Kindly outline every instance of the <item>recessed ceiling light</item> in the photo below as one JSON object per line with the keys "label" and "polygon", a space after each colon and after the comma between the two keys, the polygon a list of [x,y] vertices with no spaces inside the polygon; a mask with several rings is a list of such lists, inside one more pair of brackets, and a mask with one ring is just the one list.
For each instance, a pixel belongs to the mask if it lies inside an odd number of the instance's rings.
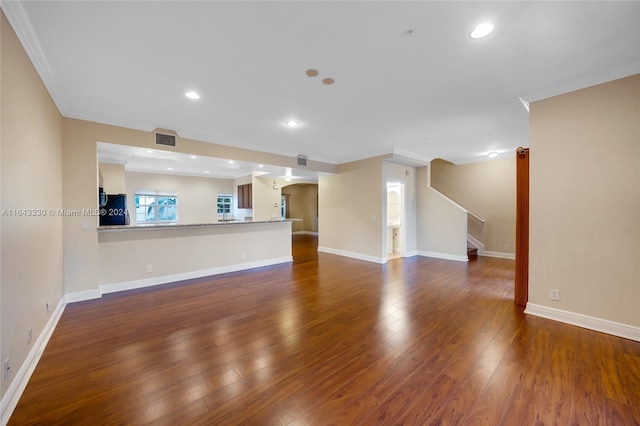
{"label": "recessed ceiling light", "polygon": [[204,174],[210,174],[210,171],[206,170],[208,171],[204,171]]}
{"label": "recessed ceiling light", "polygon": [[499,155],[498,152],[491,152],[487,155],[491,158],[494,158],[498,156]]}
{"label": "recessed ceiling light", "polygon": [[259,164],[258,166],[259,168],[263,168],[265,166],[263,164]]}
{"label": "recessed ceiling light", "polygon": [[322,80],[322,83],[326,85],[330,85],[334,84],[335,80],[332,78],[326,78]]}
{"label": "recessed ceiling light", "polygon": [[200,95],[197,93],[193,91],[189,91],[185,93],[185,96],[190,99],[195,100],[200,98]]}
{"label": "recessed ceiling light", "polygon": [[478,39],[486,36],[491,33],[494,29],[494,25],[490,23],[483,23],[474,28],[470,35],[472,39]]}
{"label": "recessed ceiling light", "polygon": [[167,170],[171,171],[174,169],[172,167],[168,167]]}
{"label": "recessed ceiling light", "polygon": [[145,151],[148,153],[153,153],[153,151],[149,149]]}
{"label": "recessed ceiling light", "polygon": [[199,158],[195,155],[191,155],[190,158],[192,159],[196,159]]}
{"label": "recessed ceiling light", "polygon": [[310,77],[314,77],[318,75],[319,73],[317,69],[310,68],[305,71],[306,75]]}
{"label": "recessed ceiling light", "polygon": [[291,177],[285,177],[285,181],[289,182],[293,180],[292,179]]}
{"label": "recessed ceiling light", "polygon": [[232,160],[228,160],[228,164],[234,164],[234,161]]}
{"label": "recessed ceiling light", "polygon": [[294,120],[289,120],[285,122],[286,126],[292,128],[296,128],[300,126],[300,124],[298,121]]}

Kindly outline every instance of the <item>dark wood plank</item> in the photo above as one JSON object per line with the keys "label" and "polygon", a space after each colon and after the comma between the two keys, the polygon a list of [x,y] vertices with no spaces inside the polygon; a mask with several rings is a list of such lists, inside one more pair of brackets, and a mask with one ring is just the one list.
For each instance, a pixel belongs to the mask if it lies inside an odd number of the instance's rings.
{"label": "dark wood plank", "polygon": [[638,424],[640,381],[640,343],[634,342],[523,314],[513,303],[514,261],[481,257],[470,263],[414,257],[379,265],[317,252],[317,237],[306,235],[294,236],[293,263],[109,295],[97,300],[68,305],[8,424],[179,424],[342,425],[363,424]]}

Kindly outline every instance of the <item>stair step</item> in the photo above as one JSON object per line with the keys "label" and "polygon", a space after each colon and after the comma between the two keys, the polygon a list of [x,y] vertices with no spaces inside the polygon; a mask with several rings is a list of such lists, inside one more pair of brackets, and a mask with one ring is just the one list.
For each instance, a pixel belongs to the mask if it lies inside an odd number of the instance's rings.
{"label": "stair step", "polygon": [[476,259],[477,257],[478,250],[477,248],[468,246],[467,249],[467,255],[469,260]]}

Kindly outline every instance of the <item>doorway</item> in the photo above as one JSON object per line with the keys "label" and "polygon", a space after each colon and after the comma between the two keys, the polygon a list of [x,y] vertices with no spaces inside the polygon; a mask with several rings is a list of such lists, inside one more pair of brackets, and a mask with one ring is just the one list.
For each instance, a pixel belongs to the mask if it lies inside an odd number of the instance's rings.
{"label": "doorway", "polygon": [[405,222],[404,201],[404,183],[397,181],[387,181],[386,188],[386,219],[385,246],[385,258],[389,260],[404,256],[406,251],[406,239],[405,232],[406,226]]}

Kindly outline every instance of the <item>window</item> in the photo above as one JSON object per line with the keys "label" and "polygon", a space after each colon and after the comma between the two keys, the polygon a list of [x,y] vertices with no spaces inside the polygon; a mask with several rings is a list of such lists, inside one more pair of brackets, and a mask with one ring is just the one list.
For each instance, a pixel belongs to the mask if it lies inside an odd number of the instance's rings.
{"label": "window", "polygon": [[135,193],[135,209],[136,215],[135,219],[137,223],[166,223],[177,222],[177,212],[178,204],[176,195],[164,194],[157,194],[146,192]]}
{"label": "window", "polygon": [[219,215],[230,214],[232,211],[232,203],[233,199],[232,195],[228,194],[218,194],[217,199],[217,212]]}

